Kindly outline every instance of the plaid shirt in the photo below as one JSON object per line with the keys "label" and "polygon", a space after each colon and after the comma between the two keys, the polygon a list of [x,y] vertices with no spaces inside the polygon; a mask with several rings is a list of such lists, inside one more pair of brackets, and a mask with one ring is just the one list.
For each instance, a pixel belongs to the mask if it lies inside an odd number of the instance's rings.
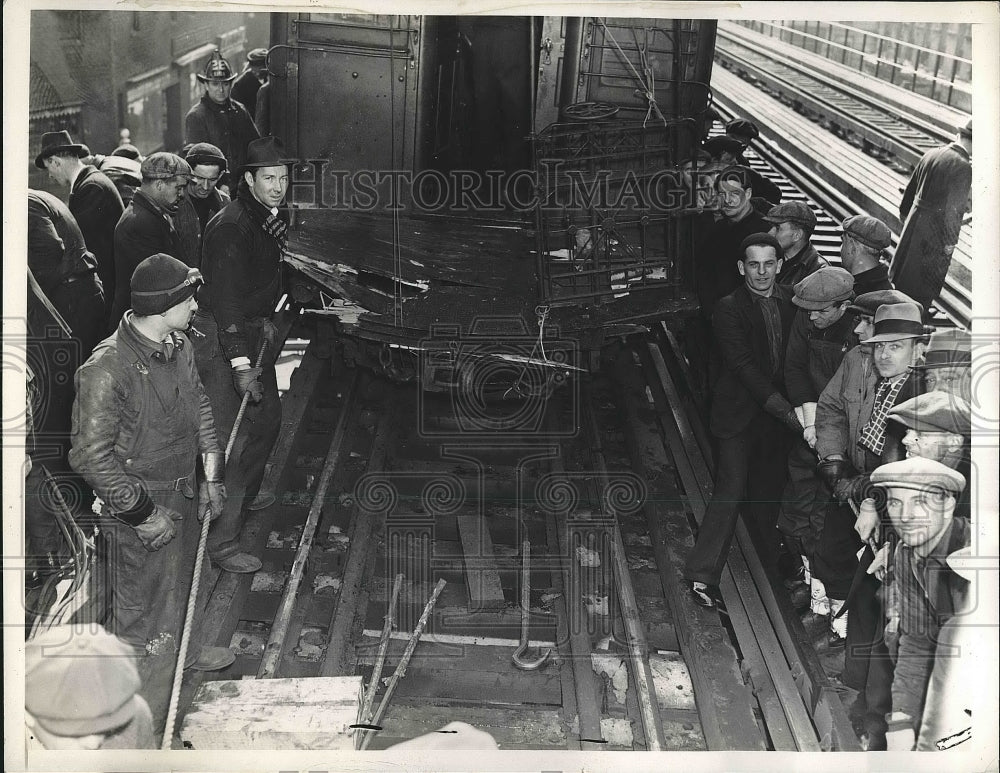
{"label": "plaid shirt", "polygon": [[894,380],[890,379],[879,379],[871,416],[866,425],[862,427],[858,443],[860,447],[868,450],[877,456],[881,455],[885,444],[887,415],[893,405],[907,378],[908,370]]}

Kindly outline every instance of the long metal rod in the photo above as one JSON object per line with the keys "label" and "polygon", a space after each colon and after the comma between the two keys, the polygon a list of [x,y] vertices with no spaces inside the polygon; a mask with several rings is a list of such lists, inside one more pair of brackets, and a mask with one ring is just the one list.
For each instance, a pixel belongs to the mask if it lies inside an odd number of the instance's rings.
{"label": "long metal rod", "polygon": [[[381,721],[398,681],[403,677],[414,650],[427,623],[435,605],[440,595],[447,583],[445,579],[440,579],[425,607],[388,685],[378,708],[372,718],[370,724],[377,725]],[[365,737],[361,745],[361,750],[366,750],[374,734],[364,730]]]}
{"label": "long metal rod", "polygon": [[303,530],[291,571],[280,602],[257,675],[260,679],[273,678],[276,674],[293,612],[298,591],[305,573],[306,566],[325,501],[326,494],[338,465],[348,420],[352,417],[351,407],[359,378],[357,371],[343,396],[344,408],[341,412]]}
{"label": "long metal rod", "polygon": [[[360,722],[365,723],[369,721],[374,701],[384,664],[390,640],[399,595],[405,575],[401,573],[396,575],[392,592],[380,639],[379,647],[374,666],[359,717]],[[363,732],[360,728],[355,731],[355,748],[359,749],[363,736]]]}
{"label": "long metal rod", "polygon": [[[637,689],[637,697],[648,751],[662,751],[665,745],[648,654],[649,650],[640,616],[635,592],[625,556],[625,550],[616,514],[605,501],[602,505],[606,515],[613,516],[611,548],[613,569],[616,581],[615,585],[625,627],[633,678]],[[583,402],[590,444],[603,490],[608,491],[611,483],[606,467],[595,414],[591,409],[590,392],[585,385]]]}

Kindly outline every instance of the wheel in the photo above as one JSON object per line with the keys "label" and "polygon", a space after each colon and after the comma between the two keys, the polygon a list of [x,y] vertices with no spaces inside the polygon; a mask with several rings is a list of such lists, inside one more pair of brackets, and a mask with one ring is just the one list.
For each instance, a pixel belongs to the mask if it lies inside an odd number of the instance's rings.
{"label": "wheel", "polygon": [[563,110],[563,116],[568,119],[580,121],[594,121],[606,119],[615,115],[619,110],[619,106],[608,103],[598,102],[582,102],[569,105]]}

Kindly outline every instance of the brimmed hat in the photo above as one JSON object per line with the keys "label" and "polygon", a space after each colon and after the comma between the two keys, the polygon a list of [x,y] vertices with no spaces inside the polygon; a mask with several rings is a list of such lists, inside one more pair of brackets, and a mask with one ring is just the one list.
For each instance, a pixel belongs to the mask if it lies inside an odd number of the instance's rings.
{"label": "brimmed hat", "polygon": [[75,153],[77,157],[82,158],[90,155],[90,150],[86,145],[73,142],[68,131],[64,130],[57,132],[50,132],[43,134],[41,142],[41,151],[35,159],[34,163],[37,168],[44,168],[44,161],[53,155],[65,153]]}
{"label": "brimmed hat", "polygon": [[262,64],[266,63],[268,52],[267,48],[253,48],[247,54],[247,61],[251,64]]}
{"label": "brimmed hat", "polygon": [[931,336],[923,363],[917,367],[926,368],[965,367],[971,366],[971,335],[967,332],[956,328],[934,332]]}
{"label": "brimmed hat", "polygon": [[99,167],[100,170],[108,174],[113,178],[124,179],[128,182],[137,185],[141,185],[142,181],[141,165],[138,161],[127,157],[111,155],[104,158]]}
{"label": "brimmed hat", "polygon": [[931,391],[908,400],[893,407],[889,410],[888,418],[900,422],[905,426],[916,431],[948,433],[967,437],[971,431],[971,409],[968,403],[960,397],[943,391]]}
{"label": "brimmed hat", "polygon": [[922,322],[921,310],[916,303],[897,303],[881,305],[874,315],[873,336],[867,340],[865,344],[873,344],[921,337],[929,333]]}
{"label": "brimmed hat", "polygon": [[217,49],[206,64],[204,72],[196,75],[197,79],[203,83],[214,81],[231,82],[237,77],[237,73],[235,73],[227,60],[222,57],[220,52]]}
{"label": "brimmed hat", "polygon": [[171,153],[161,151],[152,154],[144,159],[140,166],[142,177],[146,180],[169,179],[176,177],[192,177],[192,167],[181,157]]}
{"label": "brimmed hat", "polygon": [[96,631],[80,630],[66,626],[57,626],[41,633],[25,643],[25,708],[45,730],[59,736],[74,737],[108,732],[129,722],[136,713],[136,694],[140,686],[140,679],[134,661],[134,650],[124,642],[101,628]]}
{"label": "brimmed hat", "polygon": [[758,127],[751,121],[744,119],[734,119],[725,124],[725,130],[727,134],[736,137],[745,138],[748,144],[752,140],[759,138],[760,135]]}
{"label": "brimmed hat", "polygon": [[205,142],[199,142],[191,145],[186,149],[184,158],[192,168],[200,164],[218,166],[224,171],[227,169],[227,161],[221,150],[215,145]]}
{"label": "brimmed hat", "polygon": [[807,310],[822,310],[833,304],[850,299],[853,293],[854,281],[853,275],[845,269],[837,267],[823,267],[803,279],[794,286],[793,304]]}
{"label": "brimmed hat", "polygon": [[162,313],[194,295],[204,280],[199,270],[188,266],[178,259],[162,253],[158,253],[143,260],[136,268],[131,279],[131,303],[133,312],[140,316],[149,316]]}
{"label": "brimmed hat", "polygon": [[764,219],[769,222],[776,224],[788,222],[801,226],[811,233],[815,228],[817,221],[815,214],[809,206],[803,202],[795,201],[781,203],[771,207]]}
{"label": "brimmed hat", "polygon": [[870,478],[872,484],[881,487],[896,487],[922,490],[937,489],[954,495],[964,490],[967,481],[963,475],[941,463],[924,457],[911,457],[906,459],[882,465],[873,471]]}
{"label": "brimmed hat", "polygon": [[876,218],[865,215],[855,215],[845,219],[841,225],[841,230],[859,242],[874,249],[886,249],[891,243],[891,232],[887,225]]}
{"label": "brimmed hat", "polygon": [[708,138],[703,144],[703,149],[709,153],[713,158],[717,158],[721,157],[722,153],[730,153],[737,156],[743,149],[743,145],[737,140],[732,137],[724,135]]}
{"label": "brimmed hat", "polygon": [[272,136],[267,136],[252,141],[248,144],[246,160],[240,170],[240,174],[250,169],[277,166],[288,166],[288,160],[283,158],[284,146],[279,138]]}
{"label": "brimmed hat", "polygon": [[868,317],[873,317],[880,306],[888,304],[907,303],[915,303],[923,314],[923,306],[901,291],[890,289],[872,291],[858,295],[847,310]]}

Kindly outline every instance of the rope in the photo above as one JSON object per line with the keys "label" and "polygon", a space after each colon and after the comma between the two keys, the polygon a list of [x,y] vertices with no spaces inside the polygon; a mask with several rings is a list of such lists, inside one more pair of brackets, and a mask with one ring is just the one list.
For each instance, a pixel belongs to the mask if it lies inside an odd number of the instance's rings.
{"label": "rope", "polygon": [[[161,747],[163,751],[171,748],[183,674],[200,582],[200,576],[204,558],[212,513],[206,513],[202,523],[183,629],[176,663],[168,712]],[[249,403],[250,394],[248,390],[244,395],[225,450],[225,461],[227,462],[234,446],[237,435]],[[261,367],[268,342],[266,337],[260,348],[255,367]]]}
{"label": "rope", "polygon": [[642,93],[648,104],[647,113],[643,123],[644,129],[650,117],[654,115],[662,121],[666,127],[667,121],[658,106],[655,95],[655,89],[653,73],[653,68],[647,63],[644,50],[637,44],[637,49],[646,77],[644,78],[626,55],[618,43],[602,18],[598,17],[597,22],[605,33],[606,38],[618,54],[623,63],[628,67],[635,79],[641,87]]}

